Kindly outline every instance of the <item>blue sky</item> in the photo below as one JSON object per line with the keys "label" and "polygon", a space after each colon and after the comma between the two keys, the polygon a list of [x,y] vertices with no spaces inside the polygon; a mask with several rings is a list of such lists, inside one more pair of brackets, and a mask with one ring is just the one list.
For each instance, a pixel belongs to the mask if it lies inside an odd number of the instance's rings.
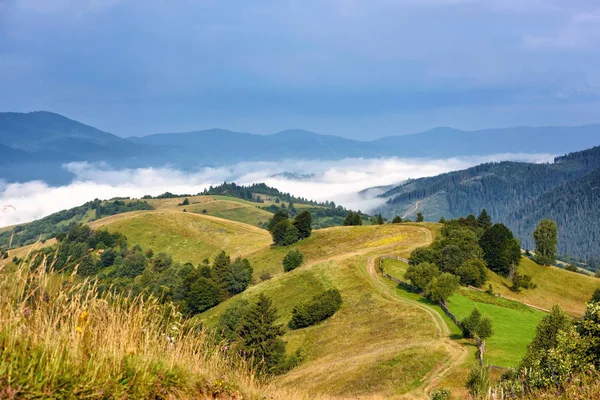
{"label": "blue sky", "polygon": [[576,125],[600,121],[600,3],[596,0],[331,0],[216,1],[204,0],[157,1],[97,0],[0,0],[0,111],[51,110],[123,136],[219,127],[256,133],[270,133],[290,127],[361,139],[416,132],[441,125],[467,129],[524,125]]}

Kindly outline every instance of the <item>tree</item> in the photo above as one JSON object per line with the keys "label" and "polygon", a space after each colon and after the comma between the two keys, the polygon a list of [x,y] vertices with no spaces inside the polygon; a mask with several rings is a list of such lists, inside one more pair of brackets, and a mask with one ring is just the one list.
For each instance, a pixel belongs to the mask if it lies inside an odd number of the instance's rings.
{"label": "tree", "polygon": [[451,297],[459,287],[460,278],[452,274],[448,273],[443,273],[438,277],[436,277],[431,280],[426,289],[427,296],[433,301],[440,302],[445,304],[449,297]]}
{"label": "tree", "polygon": [[484,232],[479,242],[484,252],[484,259],[490,269],[504,276],[510,275],[519,263],[521,257],[520,246],[518,240],[514,238],[513,234],[504,224],[495,224]]}
{"label": "tree", "polygon": [[280,222],[289,220],[289,215],[286,210],[278,210],[270,219],[268,222],[267,226],[267,230],[273,234],[273,230]]}
{"label": "tree", "polygon": [[375,224],[379,225],[383,225],[385,221],[384,220],[380,212],[375,218]]}
{"label": "tree", "polygon": [[201,276],[198,270],[194,269],[184,278],[182,287],[184,295],[185,311],[189,314],[193,315],[197,313],[200,313],[219,304],[222,298],[222,291],[220,286],[211,279]]}
{"label": "tree", "polygon": [[446,272],[455,273],[457,269],[463,262],[463,256],[461,251],[459,247],[455,245],[449,245],[440,250],[440,264],[443,271]]}
{"label": "tree", "polygon": [[459,266],[456,271],[456,275],[460,276],[460,281],[462,285],[469,286],[481,287],[485,283],[487,279],[487,272],[486,265],[484,261],[480,259],[469,259]]}
{"label": "tree", "polygon": [[513,284],[510,288],[511,291],[516,292],[520,292],[520,288],[531,289],[536,288],[536,284],[533,281],[531,276],[526,274],[523,275],[516,272],[513,277]]}
{"label": "tree", "polygon": [[350,211],[345,218],[343,225],[346,226],[357,226],[362,225],[363,222],[360,213],[356,212]]}
{"label": "tree", "polygon": [[528,345],[527,352],[521,363],[519,369],[528,368],[547,364],[548,351],[555,348],[558,344],[559,333],[568,331],[572,327],[573,323],[572,318],[562,310],[558,305],[552,307],[550,314],[544,317],[540,322],[536,330],[536,335],[530,344]]}
{"label": "tree", "polygon": [[211,278],[225,290],[227,276],[229,273],[229,267],[231,263],[231,259],[229,255],[226,254],[224,250],[218,253],[213,262],[211,273]]}
{"label": "tree", "polygon": [[297,250],[292,250],[287,253],[283,260],[283,264],[284,272],[288,272],[293,270],[301,266],[304,260],[304,254]]}
{"label": "tree", "polygon": [[557,223],[549,219],[542,219],[533,234],[536,247],[535,259],[538,264],[545,265],[552,265],[556,260],[557,254],[558,234],[558,228]]}
{"label": "tree", "polygon": [[397,215],[393,218],[392,223],[397,224],[395,223],[400,223],[402,222],[402,218],[399,216]]}
{"label": "tree", "polygon": [[288,246],[297,242],[298,242],[299,238],[299,232],[297,228],[295,226],[288,222],[282,242],[278,244],[284,246]]}
{"label": "tree", "polygon": [[423,263],[428,263],[437,264],[440,256],[438,252],[434,249],[430,247],[419,247],[411,252],[409,259],[409,265],[417,265]]}
{"label": "tree", "polygon": [[489,229],[493,226],[491,217],[490,217],[485,208],[484,207],[481,212],[477,219],[478,225],[483,228],[485,229]]}
{"label": "tree", "polygon": [[590,299],[589,303],[600,303],[600,288],[597,288],[594,292],[591,299]]}
{"label": "tree", "polygon": [[417,265],[411,265],[407,270],[404,276],[406,279],[410,281],[412,285],[424,291],[430,282],[440,274],[438,267],[434,264],[429,263],[425,262]]}
{"label": "tree", "polygon": [[241,350],[245,352],[246,356],[251,359],[260,372],[267,373],[274,372],[280,364],[284,361],[285,355],[285,343],[280,339],[284,332],[281,325],[276,324],[278,317],[277,310],[273,307],[271,299],[261,293],[256,304],[250,306],[248,310],[244,315],[238,329],[237,333],[241,341]]}
{"label": "tree", "polygon": [[247,259],[241,259],[239,256],[234,262],[229,265],[227,274],[224,280],[224,287],[230,296],[243,292],[247,288],[252,279],[253,269]]}
{"label": "tree", "polygon": [[305,210],[298,214],[295,218],[293,224],[297,229],[299,233],[299,240],[305,239],[311,236],[312,230],[312,215],[309,211]]}
{"label": "tree", "polygon": [[179,206],[186,206],[190,204],[190,202],[188,198],[186,198],[182,201],[183,202],[177,205]]}
{"label": "tree", "polygon": [[424,221],[424,217],[422,213],[420,212],[418,212],[417,215],[416,222],[422,222]]}
{"label": "tree", "polygon": [[[591,361],[595,364],[596,368],[600,368],[600,302],[596,301],[590,301],[587,306],[586,312],[581,320],[577,325],[577,329],[582,339],[586,341],[586,351]],[[600,289],[597,289],[595,294],[600,290]]]}

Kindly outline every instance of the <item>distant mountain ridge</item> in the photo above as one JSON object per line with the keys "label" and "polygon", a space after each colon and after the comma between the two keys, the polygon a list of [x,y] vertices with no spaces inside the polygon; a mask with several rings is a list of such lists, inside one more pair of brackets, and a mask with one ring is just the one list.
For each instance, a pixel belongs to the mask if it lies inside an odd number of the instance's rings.
{"label": "distant mountain ridge", "polygon": [[557,157],[553,164],[537,164],[513,162],[487,163],[464,170],[408,181],[389,190],[379,196],[389,200],[377,210],[390,219],[395,215],[414,218],[417,212],[423,213],[426,220],[436,221],[443,217],[447,219],[479,213],[485,207],[494,220],[505,223],[517,234],[524,248],[534,248],[532,233],[540,219],[549,218],[557,221],[559,228],[559,250],[561,254],[582,259],[600,259],[600,146],[594,148]]}
{"label": "distant mountain ridge", "polygon": [[202,167],[252,161],[278,161],[286,159],[321,160],[338,160],[346,158],[401,157],[443,158],[508,153],[539,153],[562,154],[584,149],[600,144],[600,124],[575,127],[504,128],[468,132],[450,128],[438,128],[412,135],[392,136],[370,141],[359,141],[297,129],[286,130],[272,135],[261,135],[218,129],[180,133],[166,133],[137,137],[122,138],[54,113],[40,111],[29,113],[0,113],[0,157],[0,178],[10,182],[38,179],[54,184],[66,183],[72,176],[60,166],[75,161],[106,162],[115,167],[144,167],[168,165],[186,170]]}

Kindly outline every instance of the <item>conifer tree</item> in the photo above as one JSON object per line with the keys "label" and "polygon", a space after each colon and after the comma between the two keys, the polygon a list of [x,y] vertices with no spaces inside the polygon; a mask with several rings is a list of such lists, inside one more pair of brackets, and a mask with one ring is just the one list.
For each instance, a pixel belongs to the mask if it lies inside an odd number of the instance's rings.
{"label": "conifer tree", "polygon": [[263,373],[273,373],[281,364],[285,358],[285,343],[280,339],[284,332],[281,326],[275,323],[278,318],[277,310],[273,307],[271,299],[261,293],[256,304],[252,305],[244,316],[241,322],[237,332],[241,340],[241,348],[248,358],[252,359],[256,367]]}
{"label": "conifer tree", "polygon": [[305,210],[298,214],[295,218],[293,224],[297,229],[299,233],[299,240],[305,239],[311,236],[312,230],[312,215],[309,211]]}

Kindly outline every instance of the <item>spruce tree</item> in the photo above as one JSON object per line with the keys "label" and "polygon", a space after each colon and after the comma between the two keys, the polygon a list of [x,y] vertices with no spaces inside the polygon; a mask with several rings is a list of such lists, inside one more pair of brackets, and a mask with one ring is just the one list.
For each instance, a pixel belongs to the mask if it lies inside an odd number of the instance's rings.
{"label": "spruce tree", "polygon": [[492,220],[488,213],[486,209],[484,207],[481,212],[477,219],[479,226],[485,229],[492,227]]}
{"label": "spruce tree", "polygon": [[241,349],[247,357],[251,359],[259,370],[264,373],[271,373],[276,371],[285,358],[285,343],[280,338],[284,333],[282,326],[275,323],[278,318],[277,311],[273,306],[271,299],[261,293],[256,304],[252,305],[245,314],[241,322],[237,332],[241,341]]}

